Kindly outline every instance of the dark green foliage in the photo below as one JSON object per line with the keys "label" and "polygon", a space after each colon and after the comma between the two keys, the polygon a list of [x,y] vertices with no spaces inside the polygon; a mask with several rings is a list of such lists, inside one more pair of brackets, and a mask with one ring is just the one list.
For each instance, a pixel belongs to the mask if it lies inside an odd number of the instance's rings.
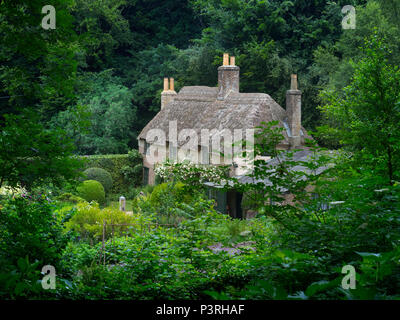
{"label": "dark green foliage", "polygon": [[43,0],[35,0],[29,1],[18,0],[14,1],[2,1],[0,8],[0,40],[2,44],[0,50],[0,122],[4,113],[18,113],[22,108],[31,107],[45,120],[49,119],[60,110],[65,109],[67,105],[74,101],[74,90],[77,67],[76,55],[78,48],[76,44],[77,36],[72,27],[72,18],[69,11],[73,2],[69,0],[56,0],[51,3],[56,9],[56,17],[57,25],[55,30],[48,31],[43,29],[41,23],[44,16],[41,12],[42,7],[50,3]]}
{"label": "dark green foliage", "polygon": [[[376,1],[368,1],[367,5],[363,7],[357,7],[357,22],[356,29],[352,30],[346,30],[341,34],[340,38],[333,46],[325,45],[320,46],[314,53],[314,63],[311,69],[311,74],[315,77],[319,79],[318,85],[325,89],[334,89],[339,90],[349,85],[354,71],[352,62],[356,62],[365,57],[365,51],[359,49],[364,45],[365,39],[371,37],[375,32],[384,44],[392,53],[388,58],[391,64],[398,65],[400,61],[399,51],[400,41],[400,27],[396,21],[396,11],[388,8],[389,1],[382,0]],[[397,7],[393,2],[392,8]],[[398,5],[398,1],[394,0]]]}
{"label": "dark green foliage", "polygon": [[40,267],[41,263],[37,260],[32,264],[27,256],[26,258],[19,258],[16,264],[11,266],[7,265],[2,265],[2,269],[0,271],[0,296],[2,299],[28,299],[32,297],[38,298],[47,296],[41,285],[40,280],[43,276],[40,272]]}
{"label": "dark green foliage", "polygon": [[[34,197],[24,194],[20,197],[11,198],[1,202],[0,213],[0,259],[7,264],[15,265],[18,259],[29,256],[31,261],[37,260],[44,264],[48,264],[57,265],[61,250],[66,243],[62,234],[63,228],[62,224],[58,221],[53,212],[55,208],[44,196]],[[4,266],[2,262],[1,266]]]}
{"label": "dark green foliage", "polygon": [[[318,97],[318,80],[309,70],[313,63],[313,53],[320,45],[330,47],[341,35],[341,22],[342,18],[341,9],[344,5],[355,4],[362,4],[366,1],[339,1],[335,2],[313,1],[264,1],[252,2],[239,0],[233,1],[196,0],[192,2],[196,11],[205,21],[207,28],[203,29],[203,33],[200,42],[202,46],[214,48],[214,57],[221,56],[221,51],[225,50],[238,57],[238,64],[241,68],[241,88],[243,92],[266,92],[277,101],[282,104],[285,98],[285,91],[289,88],[288,73],[299,73],[300,88],[303,92],[303,122],[306,128],[313,128],[319,117],[316,107],[319,102]],[[209,75],[210,80],[214,78]]]}
{"label": "dark green foliage", "polygon": [[375,174],[385,177],[390,185],[400,178],[400,173],[398,169],[400,165],[400,135],[399,131],[400,115],[400,71],[398,67],[389,64],[388,57],[392,53],[376,32],[363,46],[363,54],[364,58],[353,64],[354,74],[349,85],[340,92],[326,91],[325,96],[328,104],[321,108],[330,124],[330,128],[340,139],[340,143],[348,150],[354,153],[354,161],[370,167]]}
{"label": "dark green foliage", "polygon": [[138,169],[142,167],[142,160],[137,151],[133,151],[129,154],[111,155],[95,155],[82,157],[84,160],[86,168],[95,167],[101,168],[107,171],[111,174],[113,182],[113,186],[111,190],[112,193],[117,193],[126,192],[131,187],[139,186],[142,182],[142,170]]}
{"label": "dark green foliage", "polygon": [[[382,187],[382,181],[375,179],[366,179],[358,176],[330,183],[324,183],[322,188],[317,189],[320,196],[308,209],[310,214],[309,219],[304,218],[297,222],[293,221],[292,227],[285,237],[288,246],[293,249],[302,247],[305,252],[313,252],[324,257],[327,263],[332,266],[343,261],[352,261],[356,259],[355,251],[382,252],[393,250],[393,245],[398,242],[400,238],[398,217],[400,210],[399,203],[399,187],[390,188],[382,193],[375,191]],[[332,204],[330,209],[325,211],[317,209],[320,204],[334,203],[338,201],[345,201],[336,205]],[[318,229],[318,235],[312,231]]]}
{"label": "dark green foliage", "polygon": [[89,202],[94,201],[98,202],[99,204],[103,204],[105,201],[105,192],[103,187],[101,183],[95,180],[86,180],[88,181],[83,181],[77,188],[78,195],[82,198]]}
{"label": "dark green foliage", "polygon": [[101,168],[92,167],[87,169],[83,172],[85,176],[85,180],[95,180],[99,182],[103,185],[105,192],[108,193],[111,189],[113,185],[113,181],[110,173],[107,171]]}
{"label": "dark green foliage", "polygon": [[66,138],[63,131],[59,129],[49,130],[44,128],[33,112],[24,112],[24,115],[5,115],[5,120],[0,135],[0,186],[6,182],[10,187],[22,186],[28,189],[44,183],[52,182],[55,184],[65,183],[65,180],[70,180],[78,176],[81,161],[72,154],[74,147],[70,140]]}
{"label": "dark green foliage", "polygon": [[57,28],[49,32],[41,27],[42,17],[42,7],[49,3],[41,0],[18,1],[2,1],[0,7],[0,37],[2,45],[0,49],[0,160],[0,186],[6,181],[11,186],[22,185],[29,189],[46,181],[60,182],[63,178],[70,179],[77,174],[77,160],[70,157],[74,147],[59,128],[48,130],[47,120],[75,101],[75,91],[77,64],[75,57],[77,50],[76,42],[77,37],[72,28],[72,20],[69,11],[72,0],[57,0],[51,4],[57,8],[56,14]]}
{"label": "dark green foliage", "polygon": [[[58,209],[43,197],[0,196],[0,299],[210,299],[400,299],[400,254],[399,117],[400,0],[281,1],[209,0],[53,0],[57,15],[57,30],[46,31],[41,28],[41,10],[47,1],[0,1],[0,185],[24,186],[35,194],[42,192],[56,196]],[[322,175],[306,174],[307,181],[298,178],[305,173],[293,169],[301,163],[294,161],[292,151],[269,171],[261,159],[256,161],[253,177],[270,180],[273,185],[236,186],[246,194],[242,203],[259,213],[250,221],[234,220],[215,211],[215,204],[199,193],[201,183],[198,170],[189,170],[186,181],[190,188],[172,183],[136,188],[142,183],[142,158],[135,149],[137,134],[159,110],[163,76],[175,77],[177,92],[184,85],[217,85],[217,71],[223,51],[235,55],[241,70],[241,92],[266,92],[283,106],[290,73],[298,73],[302,98],[302,118],[305,128],[315,128],[321,119],[317,105],[323,104],[324,118],[318,132],[323,145],[352,152],[338,152],[334,160],[313,146],[314,158],[302,165],[314,171],[328,162],[336,164]],[[113,182],[110,192],[132,198],[133,215],[127,215],[117,209],[90,207],[73,194],[75,187],[69,180],[88,167],[109,171]],[[281,130],[271,123],[261,128],[256,153],[279,156],[283,153],[275,148],[282,138]],[[44,291],[40,285],[41,267],[46,264],[57,266],[57,290]],[[86,199],[104,202],[104,189],[99,181],[86,181],[78,189]],[[348,4],[357,5],[357,26],[355,30],[341,30],[341,8]],[[357,289],[346,290],[341,287],[342,266],[352,264],[357,271]],[[101,244],[102,222],[104,218],[133,223],[118,230],[108,229],[104,251]],[[65,232],[64,225],[81,227],[81,233],[65,244],[72,231]],[[74,148],[68,138],[76,145],[75,154],[85,155],[85,167],[78,171],[78,158],[71,157]],[[284,202],[282,187],[294,196],[295,203]],[[92,232],[92,245],[84,243],[85,232]],[[374,36],[363,51],[364,38]]]}
{"label": "dark green foliage", "polygon": [[155,0],[138,0],[140,1],[127,0],[126,16],[134,33],[133,38],[135,39],[134,48],[139,51],[150,47],[154,47],[161,43],[174,45],[178,48],[186,47],[191,39],[197,38],[200,34],[201,30],[201,26],[199,23],[199,18],[194,15],[190,2],[186,0],[167,0],[162,2]]}
{"label": "dark green foliage", "polygon": [[52,126],[61,126],[74,141],[77,147],[77,152],[84,155],[93,154],[115,154],[128,152],[129,148],[136,145],[136,135],[133,127],[136,120],[136,107],[132,103],[133,94],[123,83],[120,78],[113,76],[113,70],[106,70],[99,73],[87,73],[80,76],[81,86],[80,93],[77,97],[78,101],[78,105],[69,107],[66,111],[60,112],[57,116],[52,119]]}
{"label": "dark green foliage", "polygon": [[126,6],[127,0],[109,0],[100,2],[96,0],[75,0],[72,9],[72,13],[75,19],[75,30],[81,37],[81,46],[85,49],[84,53],[85,57],[82,67],[91,71],[100,71],[111,66],[119,49],[127,45],[131,45],[134,38],[130,30],[129,21],[122,15],[122,11]]}
{"label": "dark green foliage", "polygon": [[126,184],[130,186],[138,186],[142,183],[143,173],[143,160],[142,156],[139,152],[139,151],[134,149],[130,151],[129,150],[128,157],[129,165],[123,166],[121,169],[123,175],[125,180]]}
{"label": "dark green foliage", "polygon": [[76,204],[80,202],[84,202],[85,200],[82,198],[77,196],[70,193],[65,193],[55,198],[58,201],[70,203]]}
{"label": "dark green foliage", "polygon": [[70,242],[65,249],[63,253],[61,261],[62,261],[62,272],[71,272],[76,273],[85,266],[89,266],[95,263],[99,260],[98,251],[93,247],[86,243],[75,244]]}
{"label": "dark green foliage", "polygon": [[175,224],[186,218],[191,216],[193,212],[189,213],[188,211],[194,211],[192,207],[194,198],[184,190],[186,190],[184,183],[178,182],[170,182],[168,183],[163,183],[155,186],[153,190],[147,195],[138,195],[134,201],[134,211],[140,211],[151,215],[156,214],[157,221],[161,223]]}
{"label": "dark green foliage", "polygon": [[[43,290],[41,283],[43,276],[41,272],[43,266],[48,265],[54,266],[58,270],[62,269],[60,261],[62,252],[67,244],[68,238],[64,232],[64,227],[59,216],[54,212],[56,207],[48,201],[44,195],[34,197],[25,194],[2,200],[0,206],[0,299],[54,299],[55,290]],[[57,289],[65,288],[65,282],[61,277],[57,277]]]}

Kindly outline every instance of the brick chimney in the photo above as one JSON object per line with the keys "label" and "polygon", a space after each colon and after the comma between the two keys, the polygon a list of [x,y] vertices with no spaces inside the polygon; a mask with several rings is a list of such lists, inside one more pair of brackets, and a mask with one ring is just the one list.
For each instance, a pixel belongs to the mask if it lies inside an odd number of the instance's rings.
{"label": "brick chimney", "polygon": [[164,78],[164,89],[162,93],[161,94],[161,109],[162,109],[170,103],[174,101],[174,99],[177,94],[174,89],[174,78]]}
{"label": "brick chimney", "polygon": [[291,132],[291,136],[289,138],[290,148],[295,148],[301,146],[301,96],[302,94],[300,90],[298,90],[297,75],[292,73],[291,78],[291,88],[287,91],[286,96],[286,111],[288,120],[288,124]]}
{"label": "brick chimney", "polygon": [[228,96],[230,92],[234,92],[239,93],[239,74],[240,68],[235,65],[235,57],[229,57],[229,53],[224,53],[223,58],[223,65],[218,68],[218,95],[217,100],[224,100]]}

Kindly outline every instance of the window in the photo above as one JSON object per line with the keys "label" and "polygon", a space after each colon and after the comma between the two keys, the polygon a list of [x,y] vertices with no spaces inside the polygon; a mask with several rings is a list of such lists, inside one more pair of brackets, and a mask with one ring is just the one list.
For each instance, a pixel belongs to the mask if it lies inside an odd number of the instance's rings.
{"label": "window", "polygon": [[144,185],[148,185],[149,181],[149,168],[145,167],[143,167],[143,183]]}
{"label": "window", "polygon": [[169,159],[173,161],[177,161],[177,148],[173,143],[169,143]]}
{"label": "window", "polygon": [[201,146],[201,164],[209,164],[210,162],[209,155],[209,151],[207,146]]}
{"label": "window", "polygon": [[146,140],[144,143],[144,154],[148,155],[150,150],[149,151],[150,147],[150,145]]}

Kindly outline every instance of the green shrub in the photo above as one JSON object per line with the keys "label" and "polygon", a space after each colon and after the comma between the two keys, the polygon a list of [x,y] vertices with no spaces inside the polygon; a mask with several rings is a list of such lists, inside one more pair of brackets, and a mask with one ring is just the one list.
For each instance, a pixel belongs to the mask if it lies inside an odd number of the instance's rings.
{"label": "green shrub", "polygon": [[0,269],[6,265],[15,265],[19,258],[25,259],[28,255],[31,261],[38,260],[48,264],[56,265],[61,251],[67,240],[62,233],[63,228],[61,224],[53,213],[54,206],[43,196],[34,198],[23,194],[14,198],[10,198],[1,202],[0,209]]}
{"label": "green shrub", "polygon": [[151,194],[153,191],[155,187],[154,185],[147,185],[142,187],[141,186],[140,191],[143,192],[145,194]]}
{"label": "green shrub", "polygon": [[244,192],[243,195],[241,203],[242,208],[244,212],[249,211],[247,210],[257,211],[259,208],[259,201],[256,200],[260,199],[260,192],[255,191],[253,190],[249,190],[251,191]]}
{"label": "green shrub", "polygon": [[128,182],[130,186],[131,185],[137,186],[141,185],[142,181],[142,174],[143,166],[142,157],[138,150],[131,150],[128,154],[129,165],[123,166],[121,169],[123,175],[126,182]]}
{"label": "green shrub", "polygon": [[170,183],[163,183],[155,186],[149,198],[150,203],[155,207],[162,205],[166,200],[167,196],[172,196],[174,201],[178,202],[182,202],[189,203],[192,198],[184,189],[185,185],[180,182],[174,184]]}
{"label": "green shrub", "polygon": [[55,198],[57,200],[63,202],[67,202],[76,204],[80,202],[84,202],[86,200],[78,196],[74,195],[70,193],[65,193]]}
{"label": "green shrub", "polygon": [[5,300],[9,299],[13,300],[18,299],[46,299],[46,294],[54,290],[43,290],[40,282],[43,277],[40,271],[41,267],[39,259],[32,263],[30,262],[28,257],[24,258],[19,258],[16,264],[12,266],[3,266],[0,270],[0,299]]}
{"label": "green shrub", "polygon": [[199,203],[203,203],[203,195],[199,193],[188,193],[186,187],[183,183],[177,182],[179,183],[165,183],[155,186],[152,192],[139,194],[132,202],[132,206],[134,211],[145,213],[154,217],[159,223],[166,224],[178,224],[185,219],[194,217],[199,211],[197,207]]}
{"label": "green shrub", "polygon": [[105,201],[105,193],[104,188],[101,183],[95,180],[85,180],[87,181],[83,181],[77,188],[77,191],[80,197],[84,199],[89,202],[92,201],[96,201],[102,205]]}
{"label": "green shrub", "polygon": [[[129,154],[101,155],[82,156],[85,161],[85,169],[94,167],[101,168],[107,171],[112,175],[113,185],[110,191],[112,193],[121,193],[126,192],[128,188],[133,186],[137,187],[140,186],[142,182],[142,169],[141,171],[142,160],[141,156],[138,156],[136,150],[132,150]],[[130,176],[132,172],[129,168],[135,168],[134,171],[135,177]]]}
{"label": "green shrub", "polygon": [[177,210],[182,206],[191,202],[192,197],[185,192],[183,183],[178,182],[174,184],[172,183],[163,183],[155,186],[152,192],[148,198],[148,202],[153,209],[153,212],[157,212],[157,220],[161,223],[176,223],[182,220],[180,216],[185,216],[186,210]]}
{"label": "green shrub", "polygon": [[[114,228],[114,235],[125,235],[130,231],[134,232],[142,229],[149,220],[142,216],[137,214],[133,215],[129,215],[118,209],[110,208],[100,209],[98,205],[99,204],[79,203],[76,208],[76,212],[72,218],[66,223],[67,230],[77,231],[81,237],[88,240],[101,240],[103,229],[103,223],[123,225],[125,224],[128,226],[119,226]],[[110,237],[112,232],[112,227],[108,226],[106,230],[106,238]]]}
{"label": "green shrub", "polygon": [[154,187],[153,191],[151,193],[148,198],[150,203],[153,207],[156,207],[162,203],[160,202],[164,202],[165,203],[167,193],[171,194],[169,191],[172,191],[170,187],[169,187],[167,183],[163,183]]}
{"label": "green shrub", "polygon": [[63,252],[61,262],[62,267],[64,272],[74,273],[78,272],[81,268],[85,266],[89,266],[96,262],[99,258],[99,251],[94,247],[86,243],[81,242],[77,243],[70,242],[66,247]]}
{"label": "green shrub", "polygon": [[87,181],[88,180],[95,180],[101,183],[107,193],[111,190],[113,183],[112,177],[110,173],[106,170],[105,170],[101,168],[93,167],[85,170],[84,173]]}

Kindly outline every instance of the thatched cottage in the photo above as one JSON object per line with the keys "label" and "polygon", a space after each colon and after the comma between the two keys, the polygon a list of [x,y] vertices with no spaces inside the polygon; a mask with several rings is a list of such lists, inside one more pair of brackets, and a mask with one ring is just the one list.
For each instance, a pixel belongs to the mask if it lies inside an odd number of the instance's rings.
{"label": "thatched cottage", "polygon": [[[278,121],[280,127],[284,128],[284,139],[278,147],[282,149],[291,149],[303,146],[306,138],[311,138],[301,124],[301,92],[297,86],[297,75],[292,75],[291,86],[286,95],[286,109],[282,108],[275,100],[265,93],[239,93],[240,68],[235,65],[235,58],[224,53],[223,60],[223,65],[218,68],[218,87],[196,86],[185,86],[177,94],[174,89],[174,79],[164,78],[164,90],[161,94],[161,109],[155,117],[147,124],[138,137],[139,143],[139,151],[144,157],[144,183],[155,184],[154,168],[157,163],[148,160],[149,149],[155,141],[154,136],[149,138],[150,132],[157,130],[164,133],[166,142],[165,157],[177,159],[177,153],[186,141],[176,138],[177,134],[185,129],[198,136],[202,136],[202,130],[207,129],[211,132],[207,138],[211,139],[213,135],[220,135],[228,131],[254,129],[263,122]],[[204,139],[198,139],[196,147],[199,161],[204,164],[210,164],[211,151],[208,142],[204,144]],[[243,174],[236,164],[231,172],[235,175]],[[226,202],[238,203],[240,197],[236,195],[236,199],[226,199]],[[174,132],[171,132],[171,123],[175,125]],[[238,211],[233,216],[240,216]]]}

